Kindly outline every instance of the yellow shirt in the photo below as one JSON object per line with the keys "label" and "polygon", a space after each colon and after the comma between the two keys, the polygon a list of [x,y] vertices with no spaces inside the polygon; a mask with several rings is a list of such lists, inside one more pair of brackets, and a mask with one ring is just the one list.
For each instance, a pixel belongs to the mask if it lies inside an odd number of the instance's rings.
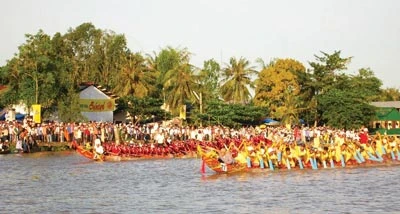
{"label": "yellow shirt", "polygon": [[319,148],[320,146],[320,141],[319,137],[315,137],[313,141],[313,147],[315,148]]}
{"label": "yellow shirt", "polygon": [[282,161],[285,166],[287,165],[287,161],[289,161],[290,166],[293,167],[295,166],[295,163],[293,154],[289,153],[291,154],[287,154],[285,151],[282,155]]}
{"label": "yellow shirt", "polygon": [[239,152],[236,158],[235,157],[235,161],[241,164],[245,164],[247,163],[246,156],[247,158],[247,153],[245,152]]}
{"label": "yellow shirt", "polygon": [[319,156],[320,160],[324,161],[328,160],[329,156],[329,153],[324,151],[321,151],[319,154]]}
{"label": "yellow shirt", "polygon": [[310,157],[309,154],[310,153],[306,150],[308,149],[300,150],[300,147],[298,147],[297,150],[297,157],[302,159],[303,161],[308,162]]}
{"label": "yellow shirt", "polygon": [[379,152],[380,155],[384,154],[383,153],[383,146],[382,148],[383,145],[381,140],[376,140],[376,151]]}

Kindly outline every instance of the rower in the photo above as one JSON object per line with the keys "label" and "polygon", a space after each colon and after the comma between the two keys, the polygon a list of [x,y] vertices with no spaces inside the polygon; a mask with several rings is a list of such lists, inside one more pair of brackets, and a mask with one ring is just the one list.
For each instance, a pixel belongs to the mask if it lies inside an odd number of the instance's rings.
{"label": "rower", "polygon": [[95,142],[95,148],[93,160],[94,159],[96,160],[101,158],[101,157],[104,153],[104,148],[102,147],[100,139],[96,139]]}
{"label": "rower", "polygon": [[295,167],[295,163],[293,159],[294,159],[294,155],[293,155],[291,150],[290,147],[286,147],[285,150],[285,152],[283,154],[283,158],[282,158],[284,163],[287,168],[287,169],[291,169],[291,168]]}
{"label": "rower", "polygon": [[233,162],[233,158],[231,153],[224,148],[222,148],[219,152],[219,156],[218,160],[221,164],[222,169],[223,171],[227,171],[227,165],[232,164]]}
{"label": "rower", "polygon": [[306,148],[304,143],[300,143],[297,147],[297,154],[298,162],[300,169],[304,169],[305,164],[308,160],[307,161],[308,157],[308,152]]}

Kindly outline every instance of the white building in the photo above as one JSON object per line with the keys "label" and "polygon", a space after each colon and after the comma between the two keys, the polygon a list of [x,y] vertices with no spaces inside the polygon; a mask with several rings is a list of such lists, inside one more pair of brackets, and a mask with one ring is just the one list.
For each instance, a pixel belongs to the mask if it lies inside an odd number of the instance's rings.
{"label": "white building", "polygon": [[80,102],[81,112],[83,116],[90,121],[105,122],[114,122],[113,113],[116,108],[115,101],[118,97],[112,94],[102,87],[91,83],[88,83],[81,86],[80,98]]}

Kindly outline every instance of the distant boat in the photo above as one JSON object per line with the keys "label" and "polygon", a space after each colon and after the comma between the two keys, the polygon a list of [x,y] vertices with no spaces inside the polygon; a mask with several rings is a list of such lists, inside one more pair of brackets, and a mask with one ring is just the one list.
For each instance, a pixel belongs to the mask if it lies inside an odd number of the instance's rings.
{"label": "distant boat", "polygon": [[10,149],[6,149],[4,150],[3,148],[1,151],[0,149],[0,154],[7,154],[11,153],[11,150]]}
{"label": "distant boat", "polygon": [[94,153],[92,149],[87,149],[83,146],[79,145],[75,142],[72,142],[72,147],[81,155],[89,159],[97,161],[130,161],[134,160],[153,159],[161,159],[182,158],[192,158],[197,156],[196,152],[191,152],[187,151],[186,150],[187,154],[175,154],[175,155],[171,153],[162,155],[149,155],[151,154],[138,156],[123,155],[119,155],[108,153],[107,152],[104,154],[96,158]]}

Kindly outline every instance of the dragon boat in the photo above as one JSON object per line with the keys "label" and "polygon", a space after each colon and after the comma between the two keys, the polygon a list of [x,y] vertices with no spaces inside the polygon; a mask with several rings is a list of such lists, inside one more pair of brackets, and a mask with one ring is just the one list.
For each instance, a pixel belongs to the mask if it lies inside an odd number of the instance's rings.
{"label": "dragon boat", "polygon": [[[263,160],[264,164],[255,164],[248,158],[249,161],[246,163],[235,161],[230,164],[226,164],[222,162],[218,154],[217,149],[209,148],[205,148],[198,145],[198,154],[202,160],[201,172],[205,174],[205,166],[206,166],[213,171],[219,174],[226,174],[244,172],[277,171],[297,170],[320,169],[356,168],[374,167],[385,166],[395,166],[400,165],[400,156],[394,157],[389,155],[385,155],[379,160],[366,160],[360,161],[350,160],[345,162],[341,161],[333,161],[333,160],[328,163],[323,163],[310,161],[300,166],[296,163],[295,165],[287,164],[283,162],[278,164],[277,162],[273,163],[266,159]],[[236,158],[237,152],[234,156]]]}
{"label": "dragon boat", "polygon": [[76,150],[76,152],[86,158],[96,161],[112,161],[110,162],[127,161],[141,160],[150,159],[161,159],[184,158],[192,158],[197,156],[198,155],[194,152],[190,152],[190,151],[183,153],[174,153],[176,154],[168,153],[158,154],[154,153],[146,154],[126,154],[107,152],[107,151],[102,155],[95,155],[95,154],[91,148],[87,149],[87,148],[83,146],[78,144],[74,141],[71,146]]}

